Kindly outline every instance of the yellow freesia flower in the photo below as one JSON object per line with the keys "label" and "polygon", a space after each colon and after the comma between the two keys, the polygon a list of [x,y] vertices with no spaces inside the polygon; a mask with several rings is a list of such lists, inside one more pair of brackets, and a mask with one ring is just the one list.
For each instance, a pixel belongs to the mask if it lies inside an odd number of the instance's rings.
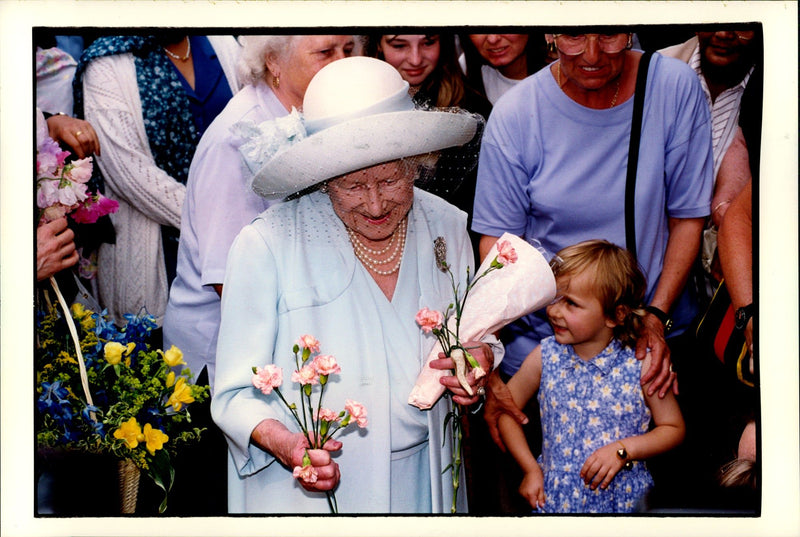
{"label": "yellow freesia flower", "polygon": [[169,367],[174,367],[181,364],[186,364],[183,360],[183,352],[174,345],[169,349],[165,352],[160,350],[158,351],[162,356]]}
{"label": "yellow freesia flower", "polygon": [[162,449],[164,443],[168,441],[169,437],[160,430],[152,428],[149,423],[144,426],[143,434],[146,442],[146,447],[150,454],[154,455],[156,450]]}
{"label": "yellow freesia flower", "polygon": [[141,429],[135,418],[131,417],[128,421],[123,423],[119,428],[115,430],[113,434],[114,438],[121,439],[125,441],[129,449],[135,449],[138,445],[138,443],[144,440],[143,434]]}
{"label": "yellow freesia flower", "polygon": [[[108,342],[104,347],[104,356],[107,362],[112,365],[116,365],[120,363],[123,355],[127,357],[132,352],[136,345],[131,342],[126,345],[116,342]],[[125,364],[129,364],[128,359]]]}
{"label": "yellow freesia flower", "polygon": [[174,371],[170,371],[167,376],[166,381],[166,385],[167,387],[171,387],[175,382],[175,373]]}
{"label": "yellow freesia flower", "polygon": [[95,327],[95,323],[92,317],[93,312],[85,308],[83,304],[77,302],[71,305],[71,312],[73,317],[77,318],[81,326],[85,330],[90,330]]}
{"label": "yellow freesia flower", "polygon": [[183,404],[189,404],[195,401],[191,394],[190,386],[186,384],[184,377],[180,377],[177,381],[173,392],[167,402],[167,406],[172,406],[175,411],[180,411]]}

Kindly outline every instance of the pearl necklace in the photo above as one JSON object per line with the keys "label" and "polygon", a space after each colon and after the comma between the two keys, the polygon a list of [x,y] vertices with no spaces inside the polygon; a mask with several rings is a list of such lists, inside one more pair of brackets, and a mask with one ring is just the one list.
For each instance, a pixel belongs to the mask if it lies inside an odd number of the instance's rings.
{"label": "pearl necklace", "polygon": [[[405,244],[407,225],[407,218],[404,219],[392,235],[389,245],[381,250],[371,250],[362,243],[351,229],[346,228],[356,256],[362,263],[367,268],[376,274],[384,276],[393,274],[399,270],[402,260],[402,256]],[[376,259],[372,256],[387,252],[392,246],[394,244],[394,249],[389,258],[382,260]],[[396,257],[397,260],[391,269],[382,270],[377,267],[386,265],[392,262]],[[399,240],[394,239],[399,235]]]}
{"label": "pearl necklace", "polygon": [[187,43],[187,51],[185,55],[181,56],[172,52],[166,48],[162,47],[167,54],[174,59],[181,61],[187,61],[191,54],[191,42],[188,36],[186,36],[185,39]]}
{"label": "pearl necklace", "polygon": [[[621,83],[621,74],[617,79],[615,92],[612,98],[609,108],[613,108],[616,104],[620,89]],[[560,60],[557,64],[557,80],[559,88],[562,88],[561,77]]]}

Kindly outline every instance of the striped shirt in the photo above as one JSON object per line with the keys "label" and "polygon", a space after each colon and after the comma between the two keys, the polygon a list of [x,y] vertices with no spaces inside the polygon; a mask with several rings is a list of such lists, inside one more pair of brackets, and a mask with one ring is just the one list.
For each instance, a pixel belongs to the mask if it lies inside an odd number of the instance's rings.
{"label": "striped shirt", "polygon": [[712,129],[712,138],[714,169],[714,182],[717,176],[722,159],[731,143],[738,123],[741,99],[754,68],[752,67],[739,84],[725,90],[717,96],[716,100],[712,102],[710,91],[701,70],[701,57],[699,43],[695,48],[689,63],[698,75],[711,111]]}

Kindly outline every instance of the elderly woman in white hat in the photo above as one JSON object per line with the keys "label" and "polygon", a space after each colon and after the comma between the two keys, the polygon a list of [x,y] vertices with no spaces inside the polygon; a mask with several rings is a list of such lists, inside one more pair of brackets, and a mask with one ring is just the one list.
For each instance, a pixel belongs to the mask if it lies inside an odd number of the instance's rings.
{"label": "elderly woman in white hat", "polygon": [[[232,246],[226,271],[217,359],[216,395],[212,403],[212,415],[227,437],[231,455],[229,471],[229,512],[323,513],[329,510],[322,491],[335,490],[339,513],[443,512],[449,510],[453,494],[449,472],[441,473],[450,461],[452,446],[441,438],[450,398],[442,398],[431,410],[421,411],[406,402],[435,338],[422,334],[414,316],[422,306],[443,310],[453,300],[450,278],[437,268],[432,244],[437,237],[446,238],[448,260],[456,277],[464,278],[473,257],[462,211],[412,185],[422,169],[430,169],[430,153],[469,142],[479,130],[480,118],[464,112],[416,110],[407,91],[408,85],[390,65],[372,58],[354,57],[329,64],[312,79],[304,99],[302,120],[298,115],[254,127],[247,162],[256,171],[252,189],[265,198],[278,199],[290,196],[295,199],[271,207],[243,229]],[[304,333],[314,335],[342,367],[325,389],[325,407],[342,408],[346,399],[357,399],[369,412],[369,425],[327,442],[325,449],[308,451],[319,478],[314,484],[293,477],[292,468],[301,465],[307,443],[278,396],[265,396],[252,385],[252,367],[275,363],[288,373],[296,369],[291,347]],[[454,401],[470,405],[478,400],[459,388],[454,376],[442,378]],[[473,353],[485,369],[491,367],[492,352],[484,343]],[[297,393],[288,382],[281,391],[291,402]],[[450,358],[433,363],[442,370],[453,366]],[[462,485],[458,505],[466,508]],[[486,381],[470,378],[473,388]]]}

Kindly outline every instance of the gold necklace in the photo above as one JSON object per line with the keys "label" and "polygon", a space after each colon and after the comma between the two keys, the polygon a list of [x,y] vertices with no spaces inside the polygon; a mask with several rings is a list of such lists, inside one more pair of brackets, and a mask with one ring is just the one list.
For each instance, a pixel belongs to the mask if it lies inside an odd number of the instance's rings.
{"label": "gold necklace", "polygon": [[[620,89],[621,83],[621,73],[617,80],[616,85],[615,92],[612,98],[609,108],[613,108],[616,104]],[[561,77],[560,60],[557,64],[557,81],[559,88],[563,88],[561,81]]]}
{"label": "gold necklace", "polygon": [[[370,249],[364,245],[351,229],[346,228],[356,256],[366,268],[377,274],[385,276],[390,275],[398,271],[401,265],[406,238],[407,222],[407,218],[405,218],[392,234],[392,240],[388,246],[382,250],[376,251]],[[375,254],[388,251],[392,244],[396,244],[390,257],[382,260],[374,258],[370,253]],[[396,258],[398,259],[391,268],[383,270],[378,267],[391,263]],[[399,236],[399,240],[395,241],[395,236]]]}
{"label": "gold necklace", "polygon": [[172,52],[165,47],[162,47],[167,54],[174,59],[181,61],[187,61],[191,54],[191,42],[188,36],[186,36],[185,39],[187,43],[187,51],[185,55],[181,56]]}

